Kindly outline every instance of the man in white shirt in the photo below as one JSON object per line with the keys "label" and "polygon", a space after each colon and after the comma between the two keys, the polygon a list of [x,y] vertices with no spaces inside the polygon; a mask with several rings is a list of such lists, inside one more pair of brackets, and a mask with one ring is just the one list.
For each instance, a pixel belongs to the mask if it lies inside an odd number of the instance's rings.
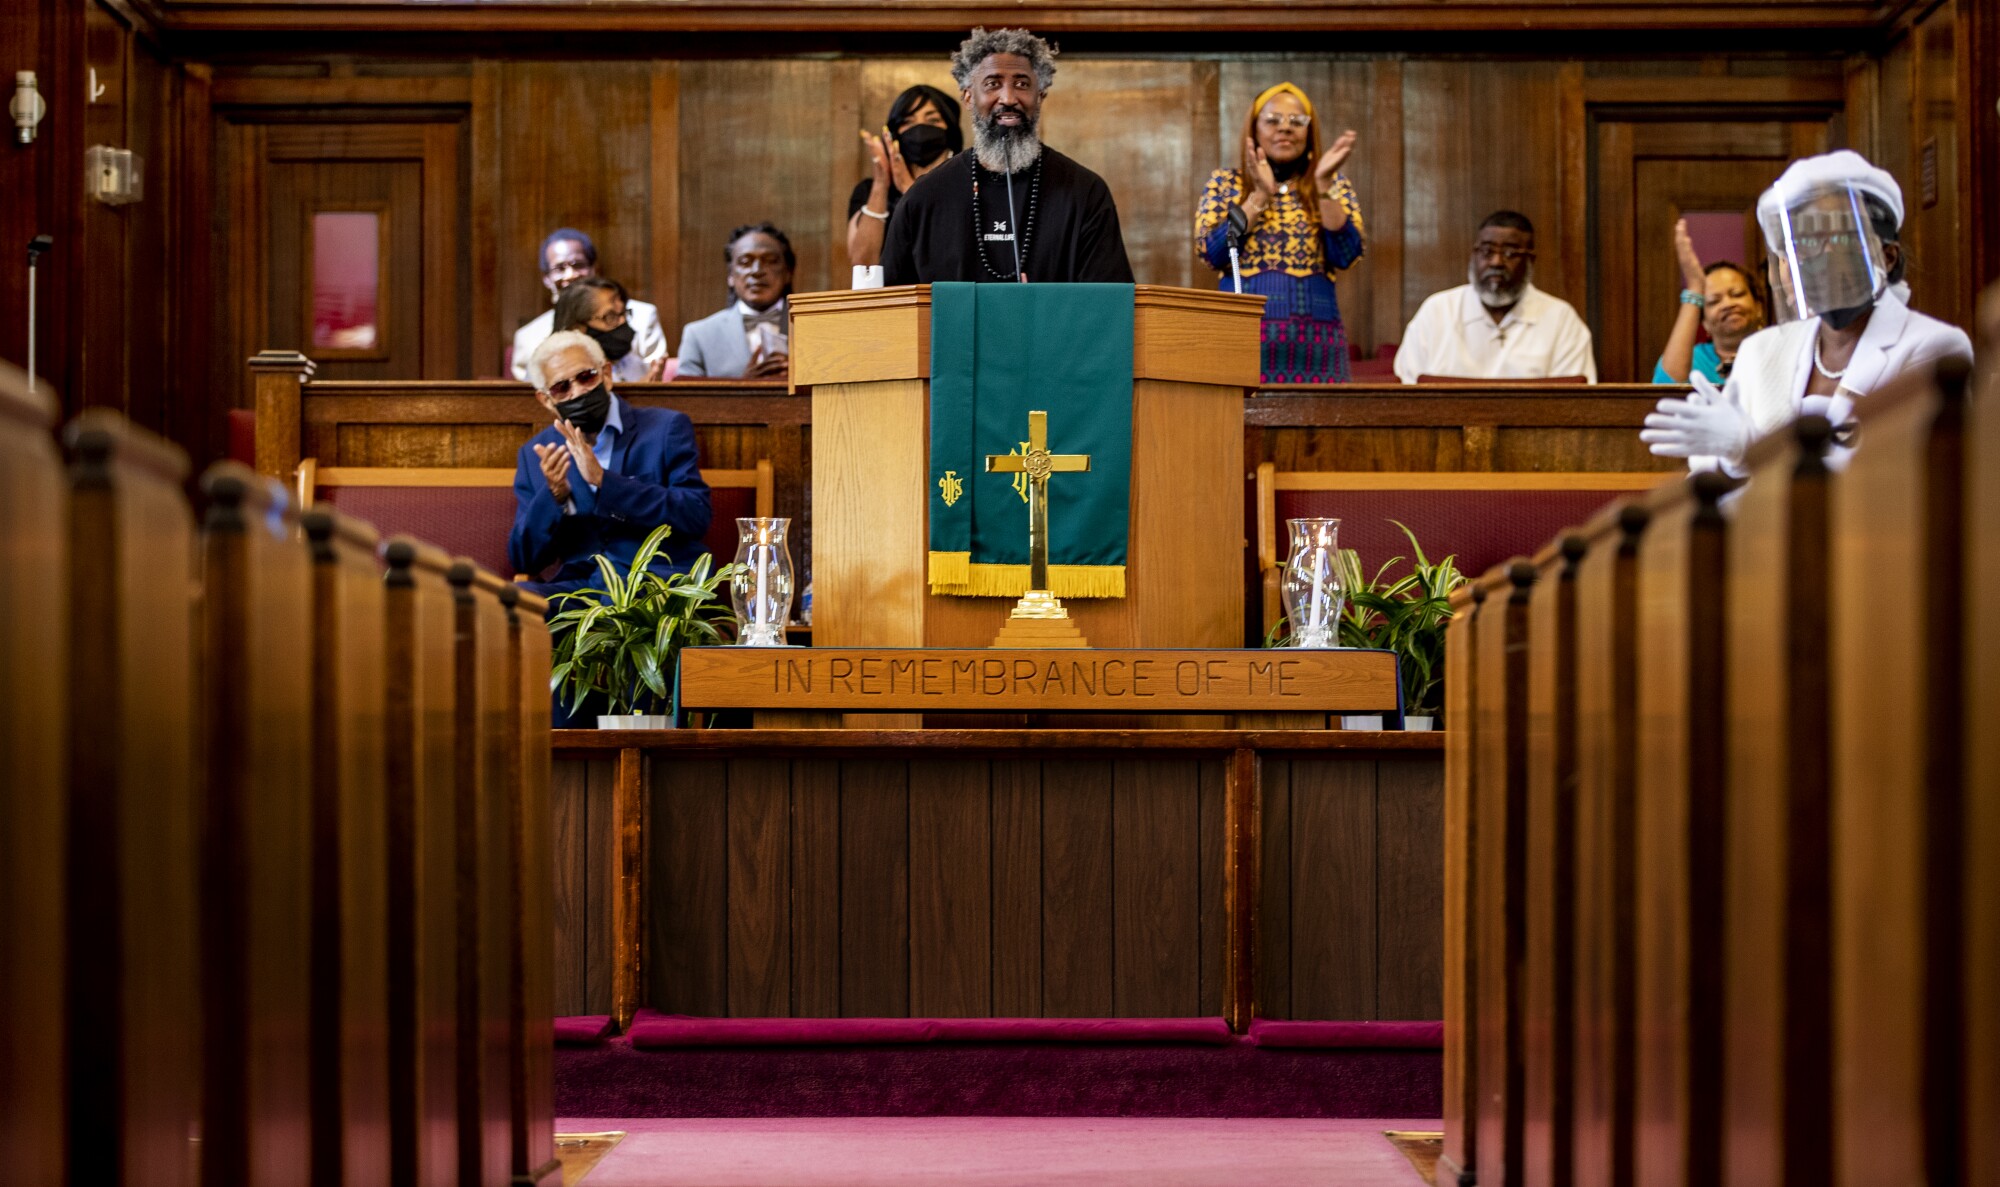
{"label": "man in white shirt", "polygon": [[[597,253],[591,237],[579,230],[563,226],[546,237],[538,253],[538,265],[551,302],[575,280],[597,275]],[[626,319],[634,331],[632,354],[648,366],[667,355],[668,347],[655,305],[632,299],[626,304]],[[515,380],[528,380],[527,359],[553,331],[554,313],[553,307],[519,327],[513,339],[510,371]]]}
{"label": "man in white shirt", "polygon": [[1509,210],[1491,214],[1480,226],[1468,266],[1468,284],[1429,296],[1407,327],[1393,364],[1400,381],[1414,384],[1423,376],[1460,379],[1538,379],[1580,376],[1597,383],[1590,330],[1568,303],[1542,292],[1533,285],[1534,228],[1525,216]]}
{"label": "man in white shirt", "polygon": [[783,379],[788,371],[788,301],[796,267],[796,255],[787,237],[775,226],[767,222],[734,228],[725,246],[728,285],[735,299],[731,305],[685,327],[679,347],[679,377]]}

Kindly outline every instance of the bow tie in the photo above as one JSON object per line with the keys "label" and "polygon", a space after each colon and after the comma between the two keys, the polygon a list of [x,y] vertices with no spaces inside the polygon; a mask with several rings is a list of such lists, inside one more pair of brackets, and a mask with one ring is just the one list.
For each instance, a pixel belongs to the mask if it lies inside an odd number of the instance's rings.
{"label": "bow tie", "polygon": [[781,305],[775,305],[761,312],[746,313],[742,316],[746,332],[760,324],[767,324],[780,331],[784,331],[787,325],[785,308]]}

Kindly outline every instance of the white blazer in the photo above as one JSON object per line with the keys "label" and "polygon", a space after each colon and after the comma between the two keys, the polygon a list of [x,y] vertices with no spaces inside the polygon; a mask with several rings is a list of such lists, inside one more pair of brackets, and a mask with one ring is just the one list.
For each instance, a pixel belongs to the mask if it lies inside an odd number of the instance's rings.
{"label": "white blazer", "polygon": [[[620,382],[643,381],[651,361],[667,354],[668,347],[660,322],[657,306],[633,299],[627,306],[627,317],[634,330],[634,343],[631,351],[612,368],[613,378]],[[514,337],[511,368],[514,379],[527,380],[526,363],[533,350],[553,332],[553,308],[520,326]]]}
{"label": "white blazer", "polygon": [[[1810,380],[1819,318],[1781,324],[1756,333],[1742,342],[1724,393],[1747,416],[1753,440],[1771,433],[1806,411],[1806,389]],[[1860,400],[1905,372],[1928,367],[1949,356],[1972,360],[1971,340],[1963,330],[1908,308],[1893,288],[1879,299],[1839,385],[1841,396]],[[1715,468],[1714,458],[1692,458],[1691,469]],[[1832,455],[1837,466],[1847,451],[1836,449]]]}

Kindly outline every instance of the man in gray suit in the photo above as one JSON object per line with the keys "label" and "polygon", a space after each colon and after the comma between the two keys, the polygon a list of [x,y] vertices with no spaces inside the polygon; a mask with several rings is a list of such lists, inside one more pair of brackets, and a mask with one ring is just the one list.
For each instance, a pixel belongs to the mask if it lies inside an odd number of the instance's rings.
{"label": "man in gray suit", "polygon": [[685,327],[679,350],[679,377],[784,379],[788,371],[788,299],[797,260],[788,238],[776,227],[766,222],[735,228],[725,247],[729,286],[736,299],[729,307]]}

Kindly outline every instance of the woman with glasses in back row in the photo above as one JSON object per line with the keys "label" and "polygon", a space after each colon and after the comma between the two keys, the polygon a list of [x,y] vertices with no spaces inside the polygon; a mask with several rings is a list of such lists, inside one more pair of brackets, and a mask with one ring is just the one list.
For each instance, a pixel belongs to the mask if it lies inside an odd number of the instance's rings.
{"label": "woman with glasses in back row", "polygon": [[1209,176],[1196,216],[1196,253],[1206,265],[1222,273],[1221,289],[1236,289],[1229,249],[1236,245],[1242,292],[1266,296],[1262,327],[1262,380],[1267,383],[1344,383],[1350,380],[1349,351],[1336,296],[1334,273],[1352,266],[1365,253],[1364,226],[1354,187],[1340,171],[1353,152],[1357,133],[1347,129],[1322,153],[1319,127],[1308,97],[1287,81],[1265,90],[1252,104],[1246,120],[1239,167],[1218,169]]}

